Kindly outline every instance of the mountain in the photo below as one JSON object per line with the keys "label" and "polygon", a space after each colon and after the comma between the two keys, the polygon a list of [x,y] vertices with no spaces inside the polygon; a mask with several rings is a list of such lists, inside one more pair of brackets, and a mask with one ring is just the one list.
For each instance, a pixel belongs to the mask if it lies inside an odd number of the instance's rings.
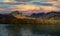
{"label": "mountain", "polygon": [[44,13],[45,12],[38,13],[34,13],[30,15],[32,16],[26,16],[21,13],[22,12],[16,11],[11,11],[13,12],[9,14],[12,15],[16,18],[21,18],[21,19],[25,18],[23,19],[28,18],[41,18],[39,17],[44,18],[48,18],[46,19],[55,18],[60,18],[60,12],[50,11],[52,12]]}
{"label": "mountain", "polygon": [[2,16],[4,15],[0,14],[0,19],[4,17]]}
{"label": "mountain", "polygon": [[18,11],[13,11],[9,14],[18,14],[22,15],[22,13]]}
{"label": "mountain", "polygon": [[[12,23],[13,22],[13,23],[17,23],[18,22],[18,23],[22,23],[25,22],[26,23],[26,22],[29,22],[30,23],[34,21],[35,22],[36,21],[37,24],[37,21],[39,22],[38,20],[42,20],[40,22],[43,21],[43,19],[46,21],[46,19],[60,19],[60,12],[48,12],[48,13],[33,13],[31,16],[26,16],[24,15],[20,12],[19,11],[12,11],[10,14],[0,14],[0,23],[4,23],[5,24],[5,23],[8,24],[8,23]],[[39,19],[37,20],[37,19]],[[37,18],[37,19],[36,18]],[[22,22],[21,22],[22,21]]]}
{"label": "mountain", "polygon": [[27,16],[22,15],[22,13],[18,11],[12,11],[14,12],[10,13],[12,15],[16,18],[25,18]]}
{"label": "mountain", "polygon": [[45,16],[45,13],[34,13],[30,16],[33,17],[35,17],[36,18]]}
{"label": "mountain", "polygon": [[22,18],[28,17],[37,18],[41,17],[46,18],[44,17],[50,18],[51,17],[55,17],[59,16],[60,18],[60,12],[50,11],[52,12],[44,13],[45,12],[37,13],[32,13],[31,16],[27,16],[23,15],[20,11],[12,11],[11,15],[12,15],[17,18],[17,17],[21,18],[24,17]]}
{"label": "mountain", "polygon": [[16,19],[15,18],[13,15],[9,14],[0,14],[0,23],[8,24],[12,19]]}
{"label": "mountain", "polygon": [[46,15],[52,14],[56,14],[60,15],[60,12],[51,11],[51,12],[46,13]]}
{"label": "mountain", "polygon": [[60,12],[50,12],[46,14],[46,18],[51,19],[51,18],[56,19],[60,19]]}
{"label": "mountain", "polygon": [[37,18],[41,17],[46,18],[55,18],[60,17],[60,12],[50,11],[52,12],[44,13],[34,13],[29,17],[33,17]]}

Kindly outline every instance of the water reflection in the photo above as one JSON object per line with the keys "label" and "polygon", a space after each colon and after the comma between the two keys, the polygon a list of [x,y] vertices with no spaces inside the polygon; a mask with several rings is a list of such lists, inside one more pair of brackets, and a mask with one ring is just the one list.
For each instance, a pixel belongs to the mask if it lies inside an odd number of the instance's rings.
{"label": "water reflection", "polygon": [[24,27],[19,25],[19,27],[17,26],[13,26],[6,24],[0,24],[0,36],[56,36],[60,36],[59,33],[60,35],[60,32],[59,31],[55,32],[51,32],[46,30],[41,30],[36,27],[35,26],[31,28],[29,27]]}
{"label": "water reflection", "polygon": [[0,24],[0,36],[8,36],[8,30],[4,27],[8,26],[4,24]]}

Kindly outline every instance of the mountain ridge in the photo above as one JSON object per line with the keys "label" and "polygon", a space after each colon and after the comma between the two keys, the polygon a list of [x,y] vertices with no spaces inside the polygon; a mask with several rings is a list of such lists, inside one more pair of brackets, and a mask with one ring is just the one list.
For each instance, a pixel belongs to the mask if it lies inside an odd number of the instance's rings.
{"label": "mountain ridge", "polygon": [[[38,23],[40,20],[40,23],[44,21],[44,23],[49,23],[47,22],[52,23],[51,21],[55,22],[58,18],[59,19],[60,19],[60,12],[55,12],[43,13],[35,13],[30,16],[26,16],[21,13],[20,14],[18,10],[18,12],[16,11],[11,12],[13,13],[7,14],[0,14],[0,23],[5,23],[3,24],[7,23],[5,24],[9,23],[8,24],[13,22],[14,23],[18,23],[16,22],[20,23],[24,23],[22,22],[27,23],[27,22],[32,23],[32,22],[36,23],[34,22]],[[32,15],[33,15],[33,16],[32,17]],[[49,19],[49,20],[48,21],[48,19]],[[55,21],[55,19],[56,19],[56,20]],[[59,20],[58,20],[58,21],[59,21]]]}

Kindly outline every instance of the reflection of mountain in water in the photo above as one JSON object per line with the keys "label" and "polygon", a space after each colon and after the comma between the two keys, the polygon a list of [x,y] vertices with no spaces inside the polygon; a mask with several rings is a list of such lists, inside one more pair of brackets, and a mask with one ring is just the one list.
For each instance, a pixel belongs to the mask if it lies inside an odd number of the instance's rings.
{"label": "reflection of mountain in water", "polygon": [[[34,29],[32,32],[32,29],[28,27],[29,28],[25,27],[22,27],[22,26],[18,28],[20,29],[19,32],[15,33],[13,33],[17,31],[14,31],[18,29],[17,28],[14,30],[13,26],[6,24],[0,24],[0,36],[13,36],[13,35],[16,36],[60,36],[60,31],[56,32],[52,31],[54,32],[50,32],[43,30],[42,31],[40,30],[32,28]],[[34,32],[34,33],[33,34],[33,32]],[[14,34],[15,34],[16,35],[14,35]]]}
{"label": "reflection of mountain in water", "polygon": [[[15,34],[15,36],[53,36],[52,34],[54,33],[50,33],[46,32],[45,33],[43,32],[38,34],[38,32],[34,34],[34,32],[33,34],[30,28],[18,28],[20,29],[18,34],[16,32]],[[12,29],[13,25],[12,27],[9,27],[10,26],[12,25],[4,24],[0,24],[0,29],[1,33],[0,31],[0,36],[13,36],[14,32],[15,32],[17,31],[13,30]],[[59,35],[57,34],[53,34],[57,36]],[[9,29],[9,30],[8,31],[8,29]],[[16,28],[16,30],[17,30],[17,29]],[[36,28],[36,30],[37,30],[37,29]],[[11,32],[12,32],[12,33],[11,34]],[[57,33],[57,32],[56,31],[56,33]],[[8,27],[7,27],[7,26],[8,26]],[[16,34],[17,34],[17,35],[16,35]]]}

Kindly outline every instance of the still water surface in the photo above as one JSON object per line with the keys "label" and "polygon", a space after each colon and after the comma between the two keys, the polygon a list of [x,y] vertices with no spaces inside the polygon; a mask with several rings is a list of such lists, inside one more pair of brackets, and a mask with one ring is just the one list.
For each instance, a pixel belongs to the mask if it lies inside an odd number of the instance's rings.
{"label": "still water surface", "polygon": [[[46,31],[43,32],[39,30],[33,28],[34,30],[30,30],[33,29],[29,27],[22,27],[20,26],[16,28],[17,27],[13,28],[14,27],[7,24],[0,24],[0,36],[55,36],[53,35],[58,36],[59,36],[59,33],[53,34],[49,33]],[[40,32],[39,33],[39,31],[40,31]]]}

